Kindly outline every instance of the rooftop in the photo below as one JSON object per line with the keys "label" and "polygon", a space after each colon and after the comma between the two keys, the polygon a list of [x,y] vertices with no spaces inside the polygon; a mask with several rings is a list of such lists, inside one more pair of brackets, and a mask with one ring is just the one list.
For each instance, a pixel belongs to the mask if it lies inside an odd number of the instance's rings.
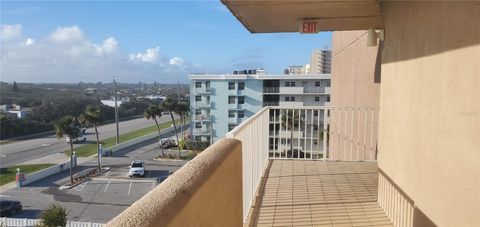
{"label": "rooftop", "polygon": [[225,74],[205,74],[201,75],[193,74],[188,77],[192,80],[196,80],[194,79],[200,80],[244,80],[248,79],[267,80],[278,80],[282,79],[297,80],[313,80],[330,79],[332,74],[271,74],[253,75],[249,75],[241,74],[243,75]]}

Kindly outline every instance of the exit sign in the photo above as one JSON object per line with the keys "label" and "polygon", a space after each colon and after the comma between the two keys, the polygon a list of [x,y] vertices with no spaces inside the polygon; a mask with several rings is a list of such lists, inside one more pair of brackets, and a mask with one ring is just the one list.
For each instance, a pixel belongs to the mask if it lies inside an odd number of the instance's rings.
{"label": "exit sign", "polygon": [[316,20],[302,20],[299,27],[299,32],[302,33],[317,33],[319,32],[318,21]]}

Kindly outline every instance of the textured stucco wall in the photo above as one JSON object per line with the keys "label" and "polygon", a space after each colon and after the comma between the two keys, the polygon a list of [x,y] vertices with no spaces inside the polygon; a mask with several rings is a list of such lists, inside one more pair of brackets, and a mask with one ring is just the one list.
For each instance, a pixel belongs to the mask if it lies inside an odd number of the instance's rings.
{"label": "textured stucco wall", "polygon": [[379,120],[379,168],[409,197],[414,201],[415,209],[413,226],[429,226],[425,223],[440,226],[480,226],[480,136],[480,2],[435,2],[383,2],[383,10],[385,25],[385,40],[382,55],[381,109]]}
{"label": "textured stucco wall", "polygon": [[240,141],[233,139],[222,139],[208,148],[180,169],[141,199],[133,204],[126,210],[109,222],[106,226],[136,227],[172,226],[242,226],[243,222],[242,211],[243,206],[242,193],[242,147]]}
{"label": "textured stucco wall", "polygon": [[[380,58],[379,47],[370,47],[366,45],[367,41],[367,31],[340,31],[333,33],[332,43],[332,65],[331,88],[331,106],[336,107],[379,107],[380,79]],[[377,121],[378,115],[376,111],[352,110],[339,111],[332,112],[332,124],[331,128],[332,132],[329,142],[329,158],[333,160],[376,160],[376,143],[378,125]],[[362,144],[359,149],[355,144]],[[333,136],[339,133],[343,136]],[[353,144],[347,141],[355,141]],[[346,137],[348,140],[341,140]]]}

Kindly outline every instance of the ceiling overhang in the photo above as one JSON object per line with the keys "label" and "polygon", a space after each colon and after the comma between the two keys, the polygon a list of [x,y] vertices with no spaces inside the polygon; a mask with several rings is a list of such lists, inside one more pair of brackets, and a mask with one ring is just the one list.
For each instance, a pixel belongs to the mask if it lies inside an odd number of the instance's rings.
{"label": "ceiling overhang", "polygon": [[299,32],[299,27],[303,20],[314,19],[317,23],[318,31],[351,30],[364,30],[374,28],[383,28],[383,21],[380,4],[377,0],[279,0],[220,0],[245,27],[249,31],[253,33]]}

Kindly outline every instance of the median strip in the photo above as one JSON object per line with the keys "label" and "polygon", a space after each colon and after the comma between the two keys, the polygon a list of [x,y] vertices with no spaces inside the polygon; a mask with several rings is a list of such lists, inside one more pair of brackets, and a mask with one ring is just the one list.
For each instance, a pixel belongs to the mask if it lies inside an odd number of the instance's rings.
{"label": "median strip", "polygon": [[[133,131],[120,135],[120,143],[122,143],[142,136],[147,135],[154,132],[157,132],[156,124],[145,128]],[[97,153],[96,143],[94,144],[89,144],[80,146],[73,148],[77,156],[82,157],[86,157]],[[100,141],[100,142],[104,148],[108,148],[116,145],[116,137],[111,137],[106,139]],[[169,121],[159,125],[161,129],[169,128],[172,123],[173,122]],[[68,156],[70,154],[70,150],[66,150],[65,152]],[[179,120],[176,120],[177,125],[179,122]],[[188,117],[187,120],[188,123]]]}

